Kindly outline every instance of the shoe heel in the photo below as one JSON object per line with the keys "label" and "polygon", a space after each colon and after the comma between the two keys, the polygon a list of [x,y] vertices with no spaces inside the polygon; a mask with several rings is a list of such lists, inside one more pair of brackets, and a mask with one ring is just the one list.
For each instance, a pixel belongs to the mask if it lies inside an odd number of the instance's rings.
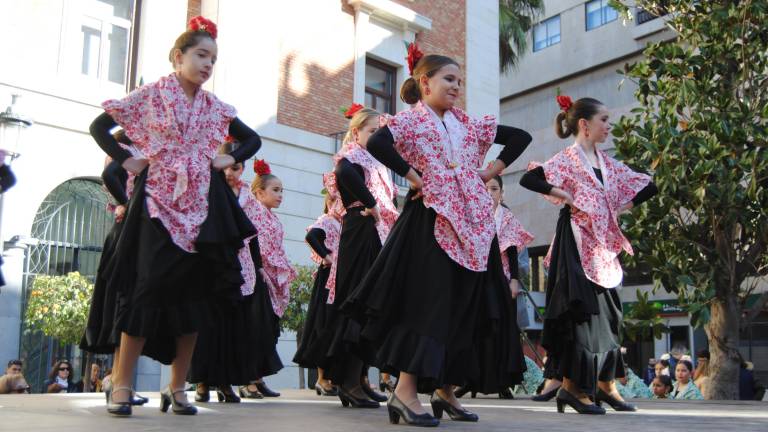
{"label": "shoe heel", "polygon": [[437,404],[432,402],[431,407],[432,405],[433,416],[438,419],[442,419],[444,409]]}
{"label": "shoe heel", "polygon": [[565,409],[565,403],[561,400],[558,399],[556,402],[557,406],[557,411],[560,413],[564,413]]}
{"label": "shoe heel", "polygon": [[109,404],[110,402],[110,395],[111,391],[109,390],[107,390],[103,393],[105,393],[106,403]]}
{"label": "shoe heel", "polygon": [[225,401],[225,397],[223,393],[219,391],[217,391],[217,398],[220,403]]}
{"label": "shoe heel", "polygon": [[472,391],[471,394],[471,398],[474,399],[476,398],[477,394],[477,392],[476,391]]}
{"label": "shoe heel", "polygon": [[346,398],[341,395],[339,395],[339,398],[341,402],[343,407],[348,407],[350,403]]}
{"label": "shoe heel", "polygon": [[160,408],[161,412],[166,413],[168,410],[171,404],[171,402],[165,395],[161,395],[161,404]]}
{"label": "shoe heel", "polygon": [[315,388],[316,393],[319,397],[321,395],[321,391],[317,388]]}
{"label": "shoe heel", "polygon": [[388,407],[389,419],[391,424],[399,424],[400,416],[400,415],[397,411],[397,410],[392,407]]}

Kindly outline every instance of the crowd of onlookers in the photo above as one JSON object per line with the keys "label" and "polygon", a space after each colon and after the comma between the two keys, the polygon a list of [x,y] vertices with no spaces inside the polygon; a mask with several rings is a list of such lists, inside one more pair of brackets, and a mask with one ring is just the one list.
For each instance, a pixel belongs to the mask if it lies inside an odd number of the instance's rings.
{"label": "crowd of onlookers", "polygon": [[[69,393],[92,392],[101,392],[105,381],[109,380],[111,376],[111,370],[107,369],[103,377],[101,375],[101,368],[99,364],[93,363],[88,377],[76,382],[72,379],[73,371],[71,363],[67,360],[58,360],[50,371],[40,391],[42,393]],[[8,364],[4,375],[0,376],[0,394],[23,393],[31,393],[31,389],[23,375],[23,362],[19,360],[10,360]]]}

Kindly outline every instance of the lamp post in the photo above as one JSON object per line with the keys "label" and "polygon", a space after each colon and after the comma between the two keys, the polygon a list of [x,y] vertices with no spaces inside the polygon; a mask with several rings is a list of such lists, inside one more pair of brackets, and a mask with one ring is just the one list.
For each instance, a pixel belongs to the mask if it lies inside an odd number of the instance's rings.
{"label": "lamp post", "polygon": [[[0,150],[4,151],[6,155],[10,156],[9,165],[20,155],[17,151],[23,131],[33,124],[31,120],[19,114],[16,110],[16,103],[21,96],[17,94],[13,94],[11,104],[7,107],[5,111],[0,113]],[[2,236],[2,219],[3,211],[4,191],[0,191],[0,245],[4,247]]]}

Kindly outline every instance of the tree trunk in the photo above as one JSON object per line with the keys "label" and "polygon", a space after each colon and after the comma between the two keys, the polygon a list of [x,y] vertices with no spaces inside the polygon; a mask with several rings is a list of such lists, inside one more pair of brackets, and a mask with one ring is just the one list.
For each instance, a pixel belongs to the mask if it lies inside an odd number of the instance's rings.
{"label": "tree trunk", "polygon": [[739,339],[739,327],[740,311],[738,299],[735,295],[731,295],[724,301],[716,300],[711,307],[711,319],[706,328],[709,343],[710,359],[709,365],[710,371],[710,382],[704,395],[705,399],[726,400],[738,400],[739,372],[740,366],[738,353]]}

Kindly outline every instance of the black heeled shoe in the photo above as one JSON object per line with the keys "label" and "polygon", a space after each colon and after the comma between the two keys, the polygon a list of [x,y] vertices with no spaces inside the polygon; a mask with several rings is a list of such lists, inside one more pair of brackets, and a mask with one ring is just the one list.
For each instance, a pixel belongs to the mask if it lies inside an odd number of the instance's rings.
{"label": "black heeled shoe", "polygon": [[324,388],[323,386],[317,383],[315,385],[315,390],[318,396],[330,396],[334,397],[338,396],[338,392],[335,386],[333,386],[329,389]]}
{"label": "black heeled shoe", "polygon": [[531,397],[531,400],[537,402],[547,402],[549,401],[556,396],[558,391],[561,388],[559,387],[556,388],[548,392],[535,395]]}
{"label": "black heeled shoe", "polygon": [[625,401],[621,401],[606,393],[602,390],[598,389],[595,400],[595,404],[601,408],[602,402],[605,402],[612,407],[615,411],[632,412],[638,411],[637,410],[636,406]]}
{"label": "black heeled shoe", "polygon": [[368,397],[370,399],[379,403],[383,402],[387,402],[388,398],[386,395],[376,392],[368,385],[364,383],[361,383],[361,387],[363,391]]}
{"label": "black heeled shoe", "polygon": [[129,398],[129,402],[118,402],[116,403],[112,401],[112,396],[113,392],[122,391],[129,391],[133,393],[132,389],[128,387],[119,387],[115,388],[111,388],[105,391],[107,406],[107,413],[117,416],[132,416],[132,406]]}
{"label": "black heeled shoe", "polygon": [[[206,403],[210,401],[210,389],[207,385],[203,384],[198,384],[198,385],[195,391],[195,402]],[[199,391],[204,389],[203,394]]]}
{"label": "black heeled shoe", "polygon": [[471,397],[472,399],[476,398],[477,393],[476,391],[472,391],[470,392],[470,388],[467,386],[460,386],[454,390],[454,396],[458,399],[462,398],[463,396],[467,394],[467,393],[471,393]]}
{"label": "black heeled shoe", "polygon": [[255,383],[256,386],[259,392],[265,397],[279,397],[281,394],[272,390],[266,386],[266,384],[262,381]]}
{"label": "black heeled shoe", "polygon": [[453,406],[436,392],[434,392],[430,400],[434,415],[437,419],[441,419],[444,411],[446,412],[453,421],[476,422],[479,420],[479,416],[476,414],[462,408],[460,409]]}
{"label": "black heeled shoe", "polygon": [[576,410],[580,414],[603,415],[606,413],[605,409],[594,404],[584,404],[576,397],[561,387],[558,391],[556,397],[557,409],[559,413],[564,413],[565,404]]}
{"label": "black heeled shoe", "polygon": [[240,386],[239,389],[239,394],[241,398],[250,399],[263,399],[264,397],[262,394],[257,391],[252,391],[248,389],[248,386]]}
{"label": "black heeled shoe", "polygon": [[401,417],[405,422],[405,423],[412,426],[429,427],[435,427],[439,425],[440,421],[439,419],[427,413],[421,414],[416,414],[410,409],[393,393],[387,403],[389,418],[391,424],[399,424]]}
{"label": "black heeled shoe", "polygon": [[346,407],[350,406],[354,408],[379,408],[380,406],[379,402],[367,399],[361,399],[356,397],[342,387],[337,385],[338,396],[343,406]]}
{"label": "black heeled shoe", "polygon": [[169,407],[171,407],[174,414],[183,415],[195,415],[197,412],[197,408],[188,402],[180,402],[175,399],[175,394],[180,393],[185,393],[184,389],[173,391],[168,387],[160,392],[161,402],[160,408],[161,412],[166,413]]}
{"label": "black heeled shoe", "polygon": [[510,388],[506,388],[501,390],[500,390],[498,394],[499,399],[504,399],[509,400],[514,399],[514,396]]}
{"label": "black heeled shoe", "polygon": [[231,386],[227,385],[225,386],[220,386],[217,390],[217,397],[219,402],[228,403],[241,403],[241,398],[233,392]]}
{"label": "black heeled shoe", "polygon": [[149,398],[141,396],[134,391],[132,394],[130,402],[132,406],[141,406],[148,402]]}

